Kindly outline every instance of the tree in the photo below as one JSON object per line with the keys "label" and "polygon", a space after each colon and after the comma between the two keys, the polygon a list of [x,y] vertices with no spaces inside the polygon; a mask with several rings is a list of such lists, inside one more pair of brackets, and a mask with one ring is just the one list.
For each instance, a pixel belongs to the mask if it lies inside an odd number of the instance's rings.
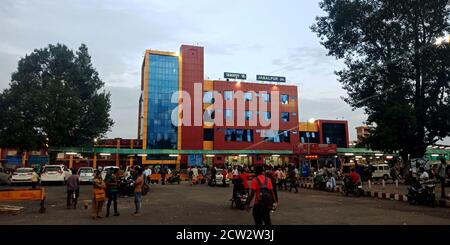
{"label": "tree", "polygon": [[86,45],[82,44],[76,53],[61,44],[57,44],[41,49],[36,49],[30,54],[19,60],[17,70],[12,74],[10,87],[0,94],[0,111],[2,118],[0,125],[0,146],[17,148],[21,150],[30,150],[43,149],[46,145],[61,146],[76,146],[91,145],[94,138],[103,136],[112,127],[113,123],[109,116],[110,106],[110,92],[100,91],[104,86],[92,64]]}
{"label": "tree", "polygon": [[448,0],[324,0],[319,5],[328,15],[316,18],[316,24],[311,27],[321,39],[321,44],[329,50],[328,54],[344,60],[346,67],[336,73],[348,95],[344,100],[354,109],[362,108],[368,116],[366,124],[374,127],[365,143],[373,149],[390,152],[399,151],[403,159],[410,157],[421,157],[425,154],[427,146],[449,136],[450,126],[450,44],[435,45],[436,39],[443,36],[450,31],[449,15],[450,5]]}

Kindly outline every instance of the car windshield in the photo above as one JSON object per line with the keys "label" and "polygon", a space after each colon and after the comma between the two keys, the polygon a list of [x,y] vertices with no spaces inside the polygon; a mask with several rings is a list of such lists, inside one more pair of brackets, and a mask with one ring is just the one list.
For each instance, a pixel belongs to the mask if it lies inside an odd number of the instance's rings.
{"label": "car windshield", "polygon": [[17,169],[17,173],[30,173],[34,170],[31,169]]}
{"label": "car windshield", "polygon": [[93,173],[93,170],[90,168],[86,168],[84,169],[80,169],[80,173]]}
{"label": "car windshield", "polygon": [[44,171],[46,172],[53,171],[59,171],[62,169],[58,166],[48,166],[50,167],[45,167]]}

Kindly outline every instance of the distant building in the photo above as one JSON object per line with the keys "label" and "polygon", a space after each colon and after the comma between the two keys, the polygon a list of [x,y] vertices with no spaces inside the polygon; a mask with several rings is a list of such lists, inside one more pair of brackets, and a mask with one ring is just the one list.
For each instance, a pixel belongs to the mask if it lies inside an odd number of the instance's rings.
{"label": "distant building", "polygon": [[367,138],[370,134],[370,127],[365,125],[361,126],[356,127],[357,137],[357,143],[361,143],[363,139]]}

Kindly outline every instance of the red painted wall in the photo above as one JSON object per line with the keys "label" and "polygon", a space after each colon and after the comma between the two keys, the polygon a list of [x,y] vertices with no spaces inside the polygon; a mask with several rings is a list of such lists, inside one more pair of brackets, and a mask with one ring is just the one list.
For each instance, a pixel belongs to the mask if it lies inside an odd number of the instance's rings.
{"label": "red painted wall", "polygon": [[[195,46],[181,45],[180,51],[182,62],[182,86],[179,90],[185,91],[190,94],[191,102],[191,126],[181,126],[181,149],[190,150],[203,150],[203,126],[194,126],[194,104],[197,104],[198,108],[203,108],[202,95],[194,96],[194,83],[200,83],[203,92],[204,70],[204,48]],[[187,156],[183,156],[182,161],[187,159]]]}

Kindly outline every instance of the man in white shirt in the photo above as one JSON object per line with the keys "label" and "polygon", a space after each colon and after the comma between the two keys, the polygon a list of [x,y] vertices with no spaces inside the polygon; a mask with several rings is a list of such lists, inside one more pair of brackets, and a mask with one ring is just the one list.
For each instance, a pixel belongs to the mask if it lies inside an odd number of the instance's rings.
{"label": "man in white shirt", "polygon": [[196,184],[197,182],[198,174],[198,170],[196,166],[192,169],[193,175],[193,180]]}
{"label": "man in white shirt", "polygon": [[419,171],[420,170],[422,172],[419,178],[420,178],[420,181],[427,181],[429,178],[429,174],[425,171],[423,167],[420,167]]}
{"label": "man in white shirt", "polygon": [[148,166],[143,173],[144,181],[147,185],[148,183],[148,176],[151,175],[151,171]]}

